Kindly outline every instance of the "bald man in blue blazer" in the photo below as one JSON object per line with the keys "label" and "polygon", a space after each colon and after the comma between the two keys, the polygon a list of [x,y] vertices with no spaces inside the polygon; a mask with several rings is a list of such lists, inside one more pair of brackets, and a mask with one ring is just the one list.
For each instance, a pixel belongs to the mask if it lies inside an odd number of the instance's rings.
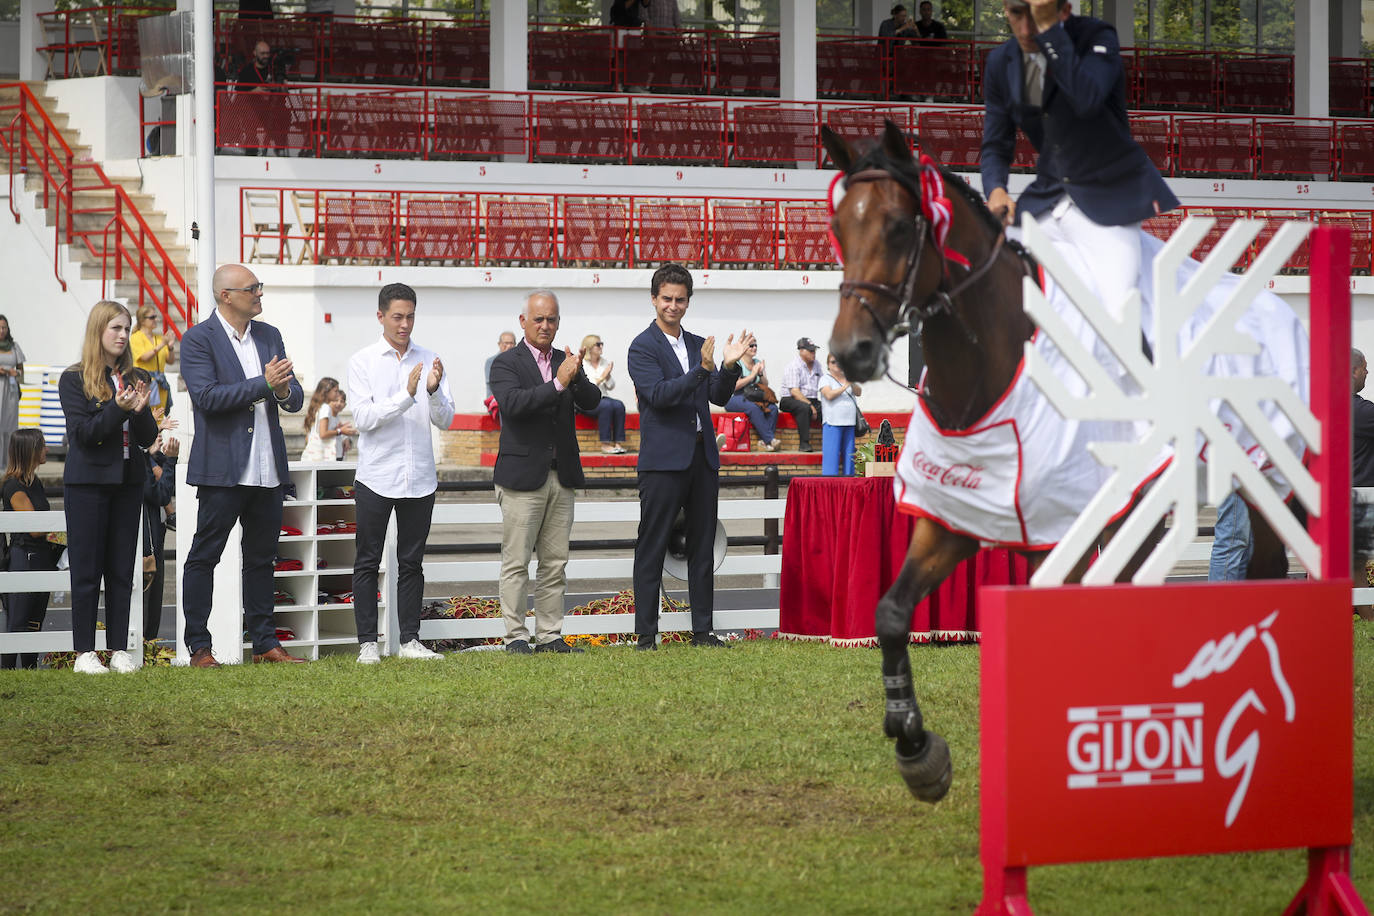
{"label": "bald man in blue blazer", "polygon": [[685,331],[680,324],[692,298],[692,276],[682,265],[665,264],[656,271],[651,282],[651,297],[656,315],[655,321],[630,344],[627,369],[636,389],[640,414],[640,447],[637,466],[641,513],[634,557],[633,577],[639,649],[654,650],[657,642],[663,564],[672,528],[679,512],[685,512],[689,594],[693,630],[692,645],[718,647],[725,645],[711,632],[713,617],[713,547],[717,519],[719,456],[709,405],[725,406],[742,372],[738,363],[753,337],[747,330],[729,337],[722,349],[722,366],[715,366],[715,337],[703,338]]}
{"label": "bald man in blue blazer", "polygon": [[293,373],[279,330],[255,319],[261,313],[263,284],[242,265],[224,265],[213,276],[216,310],[182,336],[181,371],[193,408],[194,432],[187,472],[188,483],[198,488],[197,528],[183,570],[184,639],[194,667],[217,667],[208,627],[214,571],[234,524],[242,524],[242,606],[254,662],[302,662],[284,651],[275,634],[273,614],[273,568],[281,524],[284,486],[289,483],[287,456],[278,411],[297,412],[303,405],[303,389]]}

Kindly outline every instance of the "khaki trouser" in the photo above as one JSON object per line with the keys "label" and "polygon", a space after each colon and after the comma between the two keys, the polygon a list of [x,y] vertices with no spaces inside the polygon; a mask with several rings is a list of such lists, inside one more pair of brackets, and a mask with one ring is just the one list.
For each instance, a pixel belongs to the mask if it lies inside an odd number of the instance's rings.
{"label": "khaki trouser", "polygon": [[540,645],[561,638],[561,626],[564,614],[565,574],[573,518],[574,494],[572,489],[561,485],[556,471],[551,470],[543,486],[534,491],[519,491],[496,486],[496,498],[502,512],[503,526],[499,596],[502,615],[506,626],[506,644],[516,640],[529,640],[526,618],[529,579],[528,568],[532,554],[537,554],[538,562],[534,594],[535,642]]}

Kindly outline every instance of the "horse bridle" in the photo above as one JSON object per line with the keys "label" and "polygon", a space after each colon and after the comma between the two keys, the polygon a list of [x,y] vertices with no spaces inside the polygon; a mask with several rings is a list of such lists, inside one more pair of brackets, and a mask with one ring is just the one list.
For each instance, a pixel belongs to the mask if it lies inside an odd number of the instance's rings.
{"label": "horse bridle", "polygon": [[[842,281],[839,288],[841,297],[853,297],[867,313],[889,346],[902,335],[913,331],[912,318],[918,319],[918,325],[939,314],[947,314],[957,320],[972,343],[977,343],[977,336],[954,307],[953,300],[991,268],[1000,254],[1006,235],[1000,232],[988,257],[952,288],[947,288],[950,278],[949,260],[939,244],[934,242],[932,226],[920,211],[921,189],[909,176],[882,168],[869,168],[846,177],[845,185],[890,179],[908,191],[917,201],[916,221],[918,229],[916,245],[909,258],[904,277],[899,287],[867,281]],[[935,290],[921,303],[914,302],[917,274],[928,237],[941,262],[941,281]],[[897,321],[886,329],[876,312],[873,303],[864,293],[874,293],[892,300],[898,307]]]}

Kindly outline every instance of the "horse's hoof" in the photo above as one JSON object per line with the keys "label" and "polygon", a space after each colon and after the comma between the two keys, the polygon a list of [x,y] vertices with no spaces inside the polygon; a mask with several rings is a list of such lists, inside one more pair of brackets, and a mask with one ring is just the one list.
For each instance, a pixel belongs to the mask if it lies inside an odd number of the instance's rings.
{"label": "horse's hoof", "polygon": [[948,745],[942,737],[932,732],[925,732],[925,741],[920,750],[911,756],[904,756],[899,749],[896,755],[897,767],[913,796],[918,800],[932,804],[941,800],[947,793],[952,782],[952,765]]}

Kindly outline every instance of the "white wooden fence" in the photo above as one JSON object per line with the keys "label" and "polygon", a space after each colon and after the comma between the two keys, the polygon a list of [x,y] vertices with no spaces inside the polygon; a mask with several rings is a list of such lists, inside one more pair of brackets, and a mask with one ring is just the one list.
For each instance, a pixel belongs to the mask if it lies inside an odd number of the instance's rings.
{"label": "white wooden fence", "polygon": [[[490,583],[493,594],[501,572],[499,560],[424,561],[424,573],[427,581]],[[474,619],[424,620],[421,625],[422,639],[477,639],[504,636],[505,628],[501,617]],[[495,503],[435,505],[433,525],[492,526],[498,541],[502,513]],[[632,579],[633,557],[581,558],[572,554],[565,569],[569,581],[596,579]],[[592,501],[584,499],[575,502],[574,523],[638,523],[639,501]],[[564,635],[580,635],[635,632],[634,613],[595,615],[570,614],[564,618]],[[781,499],[722,499],[717,513],[721,521],[783,519],[786,502]],[[781,554],[727,554],[716,575],[781,575]],[[777,628],[779,619],[778,607],[714,611],[715,629]],[[691,631],[690,612],[661,613],[659,632]],[[394,591],[388,595],[388,607],[395,607]],[[532,582],[537,563],[531,562],[530,571]],[[394,590],[394,577],[388,577],[389,590]],[[534,619],[527,618],[527,625],[533,633]],[[665,584],[674,581],[665,574]]]}
{"label": "white wooden fence", "polygon": [[[40,653],[73,651],[73,634],[71,630],[44,630],[38,632],[0,633],[0,653]],[[67,570],[53,571],[26,571],[20,572],[0,571],[0,593],[41,592],[70,592],[70,576]],[[35,512],[0,512],[0,532],[8,536],[17,532],[65,532],[67,528],[65,513],[60,510]],[[129,619],[129,628],[124,647],[141,647],[143,642],[142,592],[137,589],[142,581],[142,551],[136,549],[134,565],[135,592],[132,597]],[[103,650],[111,647],[105,630],[96,630],[96,649]],[[142,651],[136,648],[130,651],[138,665],[142,665]],[[138,543],[142,543],[142,527],[138,531]]]}

